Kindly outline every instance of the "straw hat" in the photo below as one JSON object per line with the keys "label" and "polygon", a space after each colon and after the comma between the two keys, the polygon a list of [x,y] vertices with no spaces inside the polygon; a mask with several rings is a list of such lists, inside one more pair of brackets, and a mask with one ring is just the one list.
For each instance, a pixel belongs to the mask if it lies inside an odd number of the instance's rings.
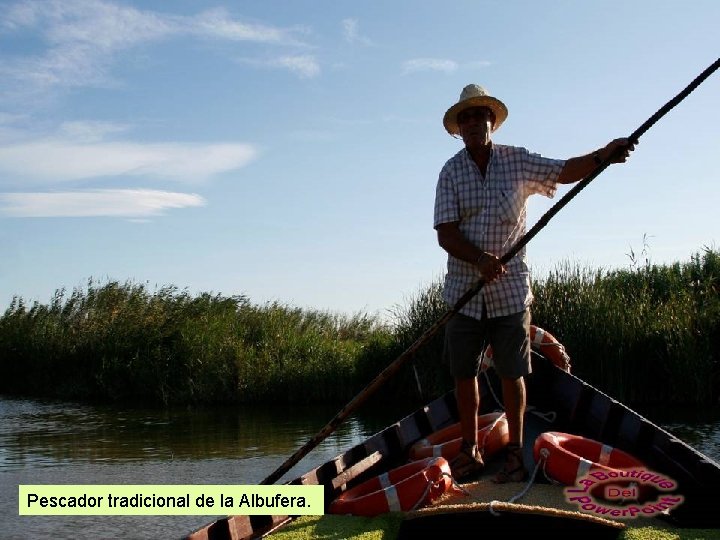
{"label": "straw hat", "polygon": [[464,110],[473,107],[487,107],[495,114],[495,121],[491,131],[496,131],[508,116],[508,110],[504,103],[494,97],[490,96],[482,86],[475,84],[471,84],[463,88],[458,102],[447,110],[443,119],[443,124],[446,130],[452,135],[459,135],[459,128],[457,124],[457,115]]}

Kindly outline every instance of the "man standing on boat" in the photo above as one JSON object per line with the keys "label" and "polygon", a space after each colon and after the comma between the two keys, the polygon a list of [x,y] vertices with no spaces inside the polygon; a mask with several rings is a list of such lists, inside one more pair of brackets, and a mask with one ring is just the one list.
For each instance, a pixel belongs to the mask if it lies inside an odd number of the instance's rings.
{"label": "man standing on boat", "polygon": [[486,342],[492,346],[494,366],[502,382],[503,401],[509,427],[509,442],[505,464],[494,480],[500,483],[524,480],[527,475],[522,456],[524,414],[526,401],[524,377],[530,373],[530,306],[533,299],[524,248],[504,267],[499,259],[526,233],[526,200],[534,192],[552,198],[559,184],[570,184],[583,179],[605,160],[622,164],[634,148],[626,138],[616,139],[604,147],[589,154],[564,160],[546,158],[520,147],[494,144],[490,136],[507,118],[508,108],[479,85],[472,84],[463,88],[459,101],[447,110],[442,122],[450,135],[462,137],[465,147],[447,161],[440,173],[436,191],[434,222],[439,244],[449,254],[443,297],[451,306],[482,277],[486,285],[448,323],[445,330],[444,357],[453,375],[464,441],[461,452],[451,463],[454,476],[460,478],[480,471],[484,466],[482,451],[477,445],[478,415],[480,403],[477,375],[481,353]]}

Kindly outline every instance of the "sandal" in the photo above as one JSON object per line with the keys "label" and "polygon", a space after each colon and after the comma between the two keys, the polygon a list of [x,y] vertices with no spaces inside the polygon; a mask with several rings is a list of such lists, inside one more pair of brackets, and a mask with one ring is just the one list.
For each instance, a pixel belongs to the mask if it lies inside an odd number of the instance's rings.
{"label": "sandal", "polygon": [[528,472],[524,466],[522,447],[516,444],[509,444],[506,449],[506,460],[503,469],[500,470],[494,478],[493,482],[500,484],[511,482],[520,482],[525,480],[528,476]]}
{"label": "sandal", "polygon": [[450,465],[452,476],[457,480],[478,473],[483,470],[485,465],[481,454],[476,444],[469,443],[463,440],[459,454],[450,461]]}

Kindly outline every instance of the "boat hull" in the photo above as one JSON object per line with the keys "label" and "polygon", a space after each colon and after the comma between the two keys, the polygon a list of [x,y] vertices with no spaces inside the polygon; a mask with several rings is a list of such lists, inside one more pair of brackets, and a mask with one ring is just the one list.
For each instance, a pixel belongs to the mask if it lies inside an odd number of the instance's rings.
{"label": "boat hull", "polygon": [[[720,528],[720,513],[714,508],[720,483],[720,465],[631,409],[575,376],[558,368],[545,358],[533,351],[533,373],[526,378],[528,410],[525,423],[524,461],[531,471],[535,466],[532,450],[536,437],[546,431],[560,431],[580,435],[620,449],[633,455],[654,471],[672,479],[678,484],[677,493],[684,497],[684,502],[659,517],[677,527]],[[411,446],[421,439],[458,421],[458,414],[454,393],[451,391],[338,456],[288,483],[299,485],[324,485],[326,510],[339,494],[377,475],[406,463]],[[268,534],[291,519],[287,516],[232,516],[209,524],[187,536],[187,540],[228,539],[248,540]],[[483,396],[481,413],[486,414],[499,409],[500,383],[490,370],[479,377]],[[410,515],[401,530],[401,535],[410,538],[415,526],[425,531],[444,522],[443,511],[430,516]],[[453,519],[475,520],[486,519],[488,513],[470,511]],[[567,527],[594,527],[599,531],[607,526],[578,523],[561,517]],[[536,482],[549,482],[538,473]],[[540,516],[535,520],[559,519]]]}

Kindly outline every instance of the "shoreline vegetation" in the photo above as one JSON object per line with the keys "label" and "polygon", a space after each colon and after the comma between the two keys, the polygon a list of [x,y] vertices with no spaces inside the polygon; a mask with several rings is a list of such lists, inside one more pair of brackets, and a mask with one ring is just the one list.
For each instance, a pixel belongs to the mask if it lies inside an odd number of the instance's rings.
{"label": "shoreline vegetation", "polygon": [[[111,281],[101,284],[91,280],[85,290],[57,291],[49,304],[27,304],[17,296],[0,318],[0,394],[113,403],[140,403],[154,405],[347,403],[448,309],[441,299],[441,281],[435,281],[392,312],[392,323],[364,314],[348,316],[296,308],[278,303],[254,306],[246,296],[227,297],[205,293],[194,296],[171,285],[151,291],[143,284]],[[550,331],[565,347],[571,357],[573,372],[601,390],[631,406],[671,403],[701,408],[717,405],[720,395],[720,252],[706,247],[688,262],[663,265],[633,262],[629,269],[595,270],[566,264],[534,283],[533,324]],[[373,399],[422,403],[447,391],[453,385],[441,360],[442,329]]]}

